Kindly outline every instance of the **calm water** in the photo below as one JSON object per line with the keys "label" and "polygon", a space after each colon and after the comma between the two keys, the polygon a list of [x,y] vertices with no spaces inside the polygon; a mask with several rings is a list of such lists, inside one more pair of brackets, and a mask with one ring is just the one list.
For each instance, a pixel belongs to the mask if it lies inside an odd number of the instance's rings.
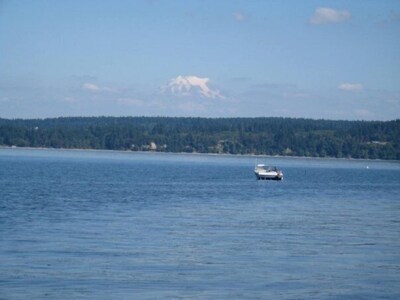
{"label": "calm water", "polygon": [[0,299],[226,299],[400,299],[400,163],[391,162],[269,158],[263,161],[283,168],[285,175],[283,182],[257,181],[253,173],[255,159],[248,157],[219,157],[213,156],[108,152],[0,149]]}

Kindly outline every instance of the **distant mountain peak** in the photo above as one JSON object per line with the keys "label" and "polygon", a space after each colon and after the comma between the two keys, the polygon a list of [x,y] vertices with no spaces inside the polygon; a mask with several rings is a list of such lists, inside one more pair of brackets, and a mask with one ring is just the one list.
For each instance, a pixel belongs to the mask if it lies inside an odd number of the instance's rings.
{"label": "distant mountain peak", "polygon": [[213,99],[217,98],[224,99],[225,97],[220,94],[219,90],[215,90],[210,88],[208,84],[210,80],[209,78],[203,78],[192,75],[186,76],[179,75],[175,78],[171,79],[168,85],[163,88],[164,91],[167,91],[175,95],[186,96],[199,96],[205,98]]}

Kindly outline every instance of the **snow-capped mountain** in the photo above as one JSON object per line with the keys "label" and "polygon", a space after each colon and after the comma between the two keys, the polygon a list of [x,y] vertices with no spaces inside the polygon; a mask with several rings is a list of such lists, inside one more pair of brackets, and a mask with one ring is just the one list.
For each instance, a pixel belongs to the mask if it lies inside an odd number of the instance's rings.
{"label": "snow-capped mountain", "polygon": [[167,91],[175,95],[186,96],[198,96],[211,99],[218,98],[224,98],[218,90],[213,90],[208,86],[209,78],[202,78],[195,76],[181,76],[181,75],[170,80],[169,84],[163,87],[164,92]]}

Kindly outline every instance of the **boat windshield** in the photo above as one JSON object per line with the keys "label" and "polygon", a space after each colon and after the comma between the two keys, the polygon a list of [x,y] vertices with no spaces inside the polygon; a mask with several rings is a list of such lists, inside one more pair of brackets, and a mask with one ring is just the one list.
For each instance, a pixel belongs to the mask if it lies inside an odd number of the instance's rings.
{"label": "boat windshield", "polygon": [[273,171],[277,172],[278,171],[277,167],[273,166],[257,165],[257,169],[262,169],[266,171]]}
{"label": "boat windshield", "polygon": [[266,167],[267,171],[278,171],[277,167]]}

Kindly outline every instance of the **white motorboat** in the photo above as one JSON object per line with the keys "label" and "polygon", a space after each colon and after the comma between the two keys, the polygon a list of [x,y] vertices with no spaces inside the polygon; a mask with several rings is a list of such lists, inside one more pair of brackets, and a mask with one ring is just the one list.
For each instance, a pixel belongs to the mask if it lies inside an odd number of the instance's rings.
{"label": "white motorboat", "polygon": [[258,180],[282,180],[283,178],[283,172],[276,167],[272,166],[267,166],[263,164],[257,164],[254,171],[256,176]]}

